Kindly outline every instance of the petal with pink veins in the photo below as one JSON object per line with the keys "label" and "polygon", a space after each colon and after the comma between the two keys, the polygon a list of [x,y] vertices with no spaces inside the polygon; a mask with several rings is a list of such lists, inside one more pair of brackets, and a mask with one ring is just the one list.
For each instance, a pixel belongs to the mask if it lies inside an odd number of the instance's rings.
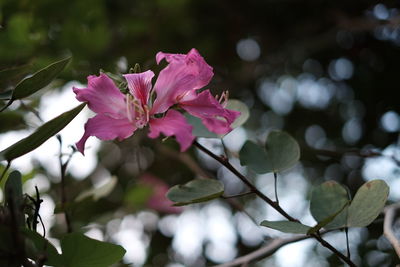
{"label": "petal with pink veins", "polygon": [[169,110],[166,115],[162,118],[155,118],[151,119],[149,123],[150,129],[148,136],[151,138],[157,138],[161,133],[167,136],[175,136],[177,141],[180,145],[182,151],[187,150],[193,142],[195,138],[192,134],[193,127],[187,123],[186,118],[182,114],[175,110]]}
{"label": "petal with pink veins", "polygon": [[160,52],[155,56],[158,64],[163,58],[169,63],[160,73],[154,87],[157,94],[157,97],[153,105],[152,114],[163,113],[170,107],[178,102],[180,98],[184,97],[187,94],[203,87],[209,83],[213,75],[212,67],[208,65],[196,49],[192,49],[187,55],[181,54],[171,54]]}
{"label": "petal with pink veins", "polygon": [[85,125],[85,130],[84,134],[80,140],[76,144],[79,151],[84,155],[84,149],[86,140],[91,136],[95,136],[102,140],[112,140],[116,138],[120,141],[127,138],[131,136],[136,129],[128,119],[115,119],[108,116],[101,114],[99,114],[94,117],[88,120]]}
{"label": "petal with pink veins", "polygon": [[209,90],[205,90],[197,95],[196,97],[188,97],[180,102],[179,105],[189,113],[194,116],[201,118],[204,125],[211,131],[218,134],[225,134],[231,131],[233,129],[229,126],[235,121],[236,118],[240,116],[240,112],[235,111],[223,108],[223,107],[211,94]]}
{"label": "petal with pink veins", "polygon": [[147,105],[149,99],[150,93],[152,86],[151,82],[153,77],[154,77],[154,73],[153,72],[149,70],[149,71],[138,73],[127,74],[123,75],[127,81],[128,83],[128,87],[131,94],[138,100],[139,100],[142,105]]}
{"label": "petal with pink veins", "polygon": [[119,90],[115,85],[113,81],[105,74],[101,73],[99,77],[94,75],[88,76],[88,87],[80,89],[74,87],[73,90],[76,95],[77,99],[82,102],[87,102],[90,109],[95,112],[99,114],[104,114],[112,117],[118,119],[125,118],[126,116],[125,97]]}

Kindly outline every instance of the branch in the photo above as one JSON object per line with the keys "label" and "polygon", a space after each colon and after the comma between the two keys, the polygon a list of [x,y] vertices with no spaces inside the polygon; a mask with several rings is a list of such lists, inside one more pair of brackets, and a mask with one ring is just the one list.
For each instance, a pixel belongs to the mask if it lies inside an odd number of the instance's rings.
{"label": "branch", "polygon": [[299,221],[288,214],[280,207],[278,203],[275,202],[265,195],[260,191],[243,175],[232,165],[230,163],[228,159],[224,157],[221,157],[216,155],[196,141],[194,141],[194,145],[199,149],[205,153],[219,162],[234,174],[244,183],[259,197],[266,202],[276,210],[282,215],[289,220],[298,222]]}
{"label": "branch", "polygon": [[67,200],[66,189],[66,170],[69,163],[72,157],[76,150],[72,147],[73,151],[69,155],[66,161],[63,164],[62,158],[63,154],[62,153],[62,139],[60,135],[56,136],[60,144],[60,148],[59,161],[60,166],[61,186],[61,205],[62,209],[64,212],[67,229],[67,232],[70,233],[72,232],[72,225],[70,217],[66,209]]}
{"label": "branch", "polygon": [[400,203],[395,203],[385,208],[384,225],[384,234],[389,241],[392,245],[396,252],[396,253],[400,259],[400,242],[396,237],[392,229],[392,227],[395,215],[397,209],[400,209]]}
{"label": "branch", "polygon": [[279,238],[272,240],[269,244],[254,251],[248,254],[235,259],[233,261],[213,266],[214,267],[230,267],[248,264],[257,260],[265,258],[274,254],[278,250],[285,245],[293,243],[310,238],[312,237],[305,235],[301,235],[285,239]]}
{"label": "branch", "polygon": [[[228,158],[216,155],[205,147],[196,141],[192,144],[205,153],[219,162],[229,170],[236,176],[251,189],[254,193],[268,204],[283,216],[290,221],[297,222],[301,222],[285,212],[279,204],[279,203],[273,201],[256,188],[253,184],[232,165],[229,162]],[[311,236],[315,238],[320,244],[324,246],[330,250],[341,259],[350,266],[354,267],[356,266],[351,260],[351,259],[346,256],[342,253],[336,249],[321,237],[320,234],[312,234]]]}

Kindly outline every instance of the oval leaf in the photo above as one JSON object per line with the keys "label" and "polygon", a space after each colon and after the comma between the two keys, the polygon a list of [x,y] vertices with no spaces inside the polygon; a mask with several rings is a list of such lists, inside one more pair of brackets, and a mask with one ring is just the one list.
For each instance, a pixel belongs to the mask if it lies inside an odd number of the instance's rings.
{"label": "oval leaf", "polygon": [[389,194],[389,188],[385,181],[381,180],[374,180],[366,183],[358,190],[349,208],[348,217],[347,223],[348,227],[364,227],[372,223],[383,209],[385,205],[387,198]]}
{"label": "oval leaf", "polygon": [[183,185],[177,185],[171,188],[167,193],[167,198],[174,202],[175,202],[174,206],[180,206],[195,203],[203,202],[211,200],[220,197],[224,191],[224,187],[222,183],[216,180],[206,179],[197,179],[189,182]]}
{"label": "oval leaf", "polygon": [[265,146],[267,153],[267,158],[270,163],[271,167],[270,172],[279,172],[284,170],[290,168],[296,164],[300,157],[300,147],[295,139],[285,132],[279,131],[271,131],[268,136]]}
{"label": "oval leaf", "polygon": [[66,58],[51,64],[35,73],[31,76],[25,79],[18,83],[13,91],[12,98],[11,96],[11,101],[18,99],[21,99],[30,95],[41,89],[49,84],[65,67],[68,63],[70,61],[71,57]]}
{"label": "oval leaf", "polygon": [[233,99],[229,99],[226,108],[229,109],[236,111],[238,111],[241,113],[239,117],[231,124],[232,129],[234,129],[244,124],[248,119],[250,115],[249,109],[248,109],[247,105],[239,100]]}
{"label": "oval leaf", "polygon": [[346,189],[341,185],[334,181],[328,181],[314,188],[311,195],[310,206],[310,211],[315,220],[319,223],[323,222],[339,211],[343,209],[343,211],[336,215],[332,220],[332,221],[321,227],[325,227],[327,229],[338,229],[346,226],[347,212],[347,207],[343,208],[349,201],[348,193]]}
{"label": "oval leaf", "polygon": [[241,164],[249,167],[249,168],[257,173],[265,173],[270,171],[271,167],[268,163],[266,151],[260,146],[251,141],[246,141],[239,153],[239,156]]}
{"label": "oval leaf", "polygon": [[307,232],[312,228],[309,226],[305,225],[298,222],[286,221],[269,221],[265,220],[259,225],[278,230],[285,233],[303,234],[307,234]]}
{"label": "oval leaf", "polygon": [[23,155],[30,152],[38,147],[51,137],[57,133],[61,130],[75,118],[84,107],[86,103],[84,103],[71,110],[62,114],[39,127],[34,133],[12,145],[4,150],[0,152],[0,160],[5,160],[10,161]]}
{"label": "oval leaf", "polygon": [[66,235],[61,241],[62,254],[63,262],[65,267],[107,267],[121,260],[124,255],[127,251],[121,246],[117,245],[92,239],[80,233],[72,233]]}

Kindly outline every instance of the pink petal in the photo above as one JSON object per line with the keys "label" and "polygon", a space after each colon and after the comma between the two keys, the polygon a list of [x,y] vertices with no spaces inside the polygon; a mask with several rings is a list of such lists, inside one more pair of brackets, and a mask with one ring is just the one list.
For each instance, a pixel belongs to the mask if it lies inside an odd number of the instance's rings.
{"label": "pink petal", "polygon": [[150,131],[148,135],[151,138],[157,138],[162,132],[166,136],[175,136],[181,148],[181,152],[187,150],[193,142],[195,138],[192,134],[192,126],[187,123],[186,118],[182,114],[175,110],[169,110],[164,118],[155,118],[151,119],[149,123],[150,127]]}
{"label": "pink petal", "polygon": [[84,134],[80,140],[76,144],[79,151],[84,155],[84,148],[86,140],[91,136],[95,136],[102,140],[112,140],[118,138],[118,140],[122,140],[127,138],[133,134],[136,129],[128,119],[115,119],[102,114],[99,114],[94,117],[88,120],[85,125],[85,130]]}
{"label": "pink petal", "polygon": [[154,87],[157,94],[157,97],[153,106],[152,114],[161,113],[165,112],[169,107],[177,103],[179,99],[192,91],[202,88],[209,83],[213,75],[212,67],[208,65],[195,48],[193,49],[187,55],[181,54],[171,54],[160,52],[156,55],[157,64],[164,58],[169,64],[160,73]]}
{"label": "pink petal", "polygon": [[221,104],[212,96],[209,90],[205,90],[197,95],[197,96],[184,99],[179,103],[180,106],[192,115],[201,118],[204,125],[211,131],[218,134],[226,134],[232,130],[230,126],[240,114],[240,112],[235,111],[223,108]]}
{"label": "pink petal", "polygon": [[147,105],[149,99],[150,93],[152,86],[151,82],[153,77],[154,77],[154,73],[150,70],[145,72],[139,73],[128,74],[124,75],[125,79],[127,80],[129,89],[131,94],[137,99],[139,100],[142,105]]}
{"label": "pink petal", "polygon": [[94,75],[88,76],[88,87],[81,89],[73,87],[73,90],[76,95],[77,99],[82,102],[87,102],[90,109],[99,114],[106,114],[115,118],[122,118],[126,117],[125,104],[125,97],[119,90],[115,85],[113,81],[106,75],[102,73],[98,77]]}

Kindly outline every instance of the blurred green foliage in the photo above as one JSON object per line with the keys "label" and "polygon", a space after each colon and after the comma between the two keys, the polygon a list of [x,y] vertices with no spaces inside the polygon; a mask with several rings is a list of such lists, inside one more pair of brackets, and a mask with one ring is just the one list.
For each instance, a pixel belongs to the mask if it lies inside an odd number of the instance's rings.
{"label": "blurred green foliage", "polygon": [[[301,160],[310,183],[322,182],[329,166],[339,165],[339,170],[334,179],[347,185],[353,193],[364,183],[360,165],[354,168],[346,166],[345,159],[341,155],[322,159],[307,145],[304,137],[307,127],[314,124],[322,127],[333,145],[345,149],[355,146],[383,148],[396,142],[399,132],[385,132],[380,125],[380,117],[388,110],[400,111],[398,103],[398,66],[400,51],[398,43],[376,38],[376,33],[382,25],[390,24],[391,20],[376,20],[371,13],[377,1],[298,1],[252,0],[246,1],[146,0],[0,0],[0,94],[11,88],[24,77],[67,55],[73,55],[72,62],[59,78],[64,82],[75,80],[85,83],[87,75],[96,74],[101,69],[116,73],[124,73],[136,63],[140,63],[143,70],[159,70],[155,63],[155,55],[158,51],[184,53],[196,47],[214,69],[215,76],[209,87],[216,93],[229,89],[231,96],[245,101],[251,109],[251,116],[245,127],[249,136],[258,136],[277,121],[281,121],[281,127],[290,133],[301,143]],[[103,225],[116,217],[137,212],[144,206],[149,195],[149,187],[138,185],[137,178],[147,170],[172,185],[185,183],[195,177],[193,170],[184,165],[176,155],[172,156],[169,150],[177,151],[174,140],[148,140],[144,133],[137,133],[133,138],[117,144],[105,143],[98,154],[99,164],[89,178],[78,182],[68,173],[67,191],[70,201],[66,207],[74,216],[73,227],[78,229],[94,222]],[[335,85],[350,88],[353,102],[345,103],[335,100],[323,110],[307,109],[296,102],[290,114],[270,116],[268,122],[263,121],[272,109],[258,98],[257,89],[265,78],[275,82],[285,75],[297,76],[306,72],[318,78],[329,78],[329,66],[332,61],[342,57],[349,59],[354,67],[354,74],[350,80],[337,81]],[[74,202],[79,193],[92,188],[98,173],[104,168],[118,177],[118,183],[111,193],[98,201],[89,198]],[[171,240],[155,230],[149,234],[151,250],[147,262],[148,266],[164,266],[171,260],[166,255]],[[343,140],[342,127],[353,106],[362,106],[362,137],[350,146]],[[21,107],[0,114],[0,133],[31,127]],[[357,249],[364,265],[370,266],[364,255],[378,250],[378,240],[382,235],[381,222],[368,227],[368,242],[363,242]],[[237,55],[236,46],[239,41],[249,37],[257,41],[261,50],[260,57],[253,61],[244,61]],[[51,184],[47,193],[59,204],[59,177],[53,177],[38,162],[34,174],[44,174]],[[387,249],[382,265],[390,266],[399,262],[392,250]],[[58,239],[66,231],[61,224],[56,224],[50,231]],[[244,254],[253,249],[239,239],[238,254]],[[34,95],[28,105],[36,108],[41,95]],[[305,62],[311,58],[319,67],[310,69]],[[338,266],[337,258],[327,256],[330,266]],[[380,1],[390,8],[396,8],[396,1]],[[395,25],[390,30],[395,35],[399,27]],[[196,157],[192,150],[188,155]]]}

